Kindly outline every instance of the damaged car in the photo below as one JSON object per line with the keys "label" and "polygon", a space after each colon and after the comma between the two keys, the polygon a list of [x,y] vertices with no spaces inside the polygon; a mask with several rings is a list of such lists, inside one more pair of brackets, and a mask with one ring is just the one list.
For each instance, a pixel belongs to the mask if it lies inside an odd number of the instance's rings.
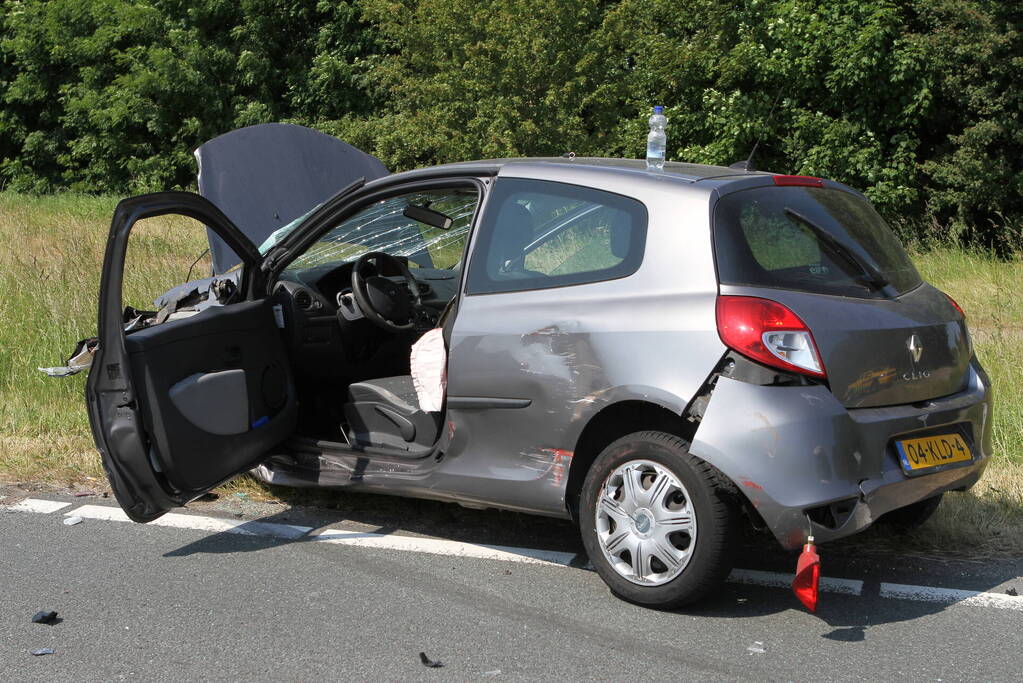
{"label": "damaged car", "polygon": [[[617,596],[646,606],[679,606],[708,594],[728,575],[745,523],[767,529],[785,549],[849,536],[886,516],[917,524],[931,514],[945,492],[966,490],[980,478],[991,454],[991,389],[958,304],[922,279],[899,241],[863,195],[833,180],[679,163],[649,172],[642,161],[564,157],[471,161],[390,174],[371,156],[293,128],[256,127],[229,134],[216,155],[200,154],[200,193],[164,192],[122,200],[113,215],[99,295],[99,331],[86,391],[92,430],[115,496],[131,520],[147,522],[249,469],[270,484],[331,487],[417,497],[575,520],[593,566]],[[176,213],[201,221],[210,231],[215,273],[163,296],[155,312],[124,311],[121,288],[127,240],[138,220]]]}

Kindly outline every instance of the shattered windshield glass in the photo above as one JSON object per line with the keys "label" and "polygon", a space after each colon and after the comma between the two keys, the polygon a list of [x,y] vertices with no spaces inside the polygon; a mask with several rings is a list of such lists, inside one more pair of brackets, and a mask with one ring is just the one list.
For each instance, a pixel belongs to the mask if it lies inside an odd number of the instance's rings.
{"label": "shattered windshield glass", "polygon": [[[478,198],[476,190],[461,188],[449,190],[435,190],[405,194],[378,201],[364,208],[326,233],[286,268],[285,272],[334,263],[338,264],[353,260],[365,252],[382,251],[394,256],[407,257],[410,267],[441,269],[453,269],[460,266],[466,238]],[[436,227],[406,215],[408,207],[427,208],[450,219],[448,228]]]}
{"label": "shattered windshield glass", "polygon": [[273,232],[268,237],[258,248],[260,254],[265,255],[274,246],[323,204],[318,204],[314,208]]}

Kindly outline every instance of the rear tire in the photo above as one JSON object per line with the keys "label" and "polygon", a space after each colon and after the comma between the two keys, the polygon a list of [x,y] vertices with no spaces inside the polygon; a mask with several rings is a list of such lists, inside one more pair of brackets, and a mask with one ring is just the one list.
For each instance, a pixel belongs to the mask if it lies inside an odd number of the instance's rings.
{"label": "rear tire", "polygon": [[678,607],[696,601],[716,589],[730,573],[739,535],[738,506],[721,474],[707,463],[689,454],[689,444],[683,439],[665,432],[649,431],[630,434],[607,446],[590,468],[582,488],[579,513],[582,541],[592,563],[613,594],[630,602],[658,608]]}
{"label": "rear tire", "polygon": [[942,499],[943,493],[935,496],[889,512],[880,517],[878,522],[898,532],[903,533],[911,532],[921,526],[931,518],[936,511]]}

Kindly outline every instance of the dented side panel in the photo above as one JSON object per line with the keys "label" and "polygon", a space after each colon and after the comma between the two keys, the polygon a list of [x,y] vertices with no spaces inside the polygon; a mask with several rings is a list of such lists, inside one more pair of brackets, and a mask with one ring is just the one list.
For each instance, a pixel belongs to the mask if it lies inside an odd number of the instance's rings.
{"label": "dented side panel", "polygon": [[[649,217],[644,258],[634,275],[614,280],[548,289],[463,296],[460,302],[450,346],[448,373],[449,423],[454,435],[442,463],[429,479],[439,488],[507,506],[567,517],[565,498],[568,471],[582,428],[602,409],[620,401],[643,400],[681,414],[725,350],[716,332],[715,305],[717,286],[710,246],[708,189],[642,176],[634,181],[576,169],[578,177],[563,178],[564,169],[522,166],[502,172],[545,180],[566,180],[636,198],[645,204]],[[459,399],[529,399],[526,407],[486,407],[486,401],[477,401],[477,407],[459,407]]]}
{"label": "dented side panel", "polygon": [[[990,451],[990,392],[980,367],[971,366],[968,387],[964,392],[919,406],[846,410],[825,386],[760,386],[719,377],[690,450],[719,469],[735,483],[785,548],[797,548],[810,533],[822,542],[848,535],[867,527],[886,512],[951,489],[972,485],[986,466]],[[916,431],[967,422],[972,428],[975,461],[967,466],[911,478],[903,474],[890,441],[895,437]],[[812,522],[805,512],[811,508],[848,499],[855,506],[850,515],[835,529]]]}

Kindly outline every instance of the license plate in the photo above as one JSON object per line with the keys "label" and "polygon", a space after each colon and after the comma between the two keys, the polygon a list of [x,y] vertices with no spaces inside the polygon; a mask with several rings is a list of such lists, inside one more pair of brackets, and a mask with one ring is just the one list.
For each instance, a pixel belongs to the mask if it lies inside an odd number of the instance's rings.
{"label": "license plate", "polygon": [[915,473],[933,468],[956,463],[972,461],[973,457],[969,446],[963,437],[958,434],[943,434],[931,436],[894,441],[903,469],[908,473]]}

